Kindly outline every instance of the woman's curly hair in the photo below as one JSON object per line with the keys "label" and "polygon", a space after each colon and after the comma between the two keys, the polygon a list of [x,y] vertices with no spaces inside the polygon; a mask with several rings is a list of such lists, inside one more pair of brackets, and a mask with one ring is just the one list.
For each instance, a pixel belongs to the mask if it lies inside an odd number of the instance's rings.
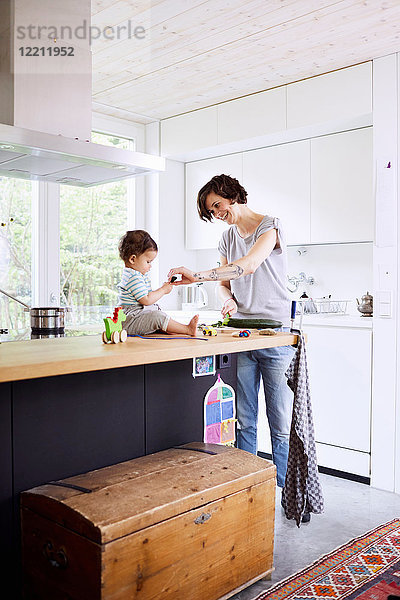
{"label": "woman's curly hair", "polygon": [[225,174],[215,176],[207,183],[202,187],[198,193],[197,202],[197,208],[199,216],[203,221],[212,221],[213,216],[206,207],[206,201],[209,194],[213,192],[215,194],[231,201],[231,203],[246,204],[247,202],[247,192],[241,185],[238,180]]}
{"label": "woman's curly hair", "polygon": [[126,263],[132,255],[139,256],[148,250],[159,251],[156,243],[146,231],[142,230],[132,230],[126,232],[121,238],[118,246],[120,258]]}

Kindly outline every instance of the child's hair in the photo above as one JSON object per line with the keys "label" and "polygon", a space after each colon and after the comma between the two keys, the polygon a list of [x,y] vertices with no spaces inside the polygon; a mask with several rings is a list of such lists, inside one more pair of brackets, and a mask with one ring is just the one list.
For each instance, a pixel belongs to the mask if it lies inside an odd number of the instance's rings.
{"label": "child's hair", "polygon": [[119,255],[124,262],[127,262],[132,255],[139,256],[148,250],[159,251],[156,243],[146,231],[142,230],[132,230],[127,232],[120,240],[118,248],[119,248]]}

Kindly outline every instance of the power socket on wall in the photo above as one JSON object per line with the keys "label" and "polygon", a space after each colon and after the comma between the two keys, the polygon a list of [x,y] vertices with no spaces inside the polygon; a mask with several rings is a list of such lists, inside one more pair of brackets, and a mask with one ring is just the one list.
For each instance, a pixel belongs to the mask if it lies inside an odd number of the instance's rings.
{"label": "power socket on wall", "polygon": [[232,355],[228,354],[217,355],[217,368],[220,369],[226,368],[231,366],[231,356]]}

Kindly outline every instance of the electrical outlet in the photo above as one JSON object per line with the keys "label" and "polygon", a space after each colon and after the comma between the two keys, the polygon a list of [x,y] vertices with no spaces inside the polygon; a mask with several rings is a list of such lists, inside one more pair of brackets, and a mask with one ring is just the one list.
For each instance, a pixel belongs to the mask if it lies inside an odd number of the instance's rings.
{"label": "electrical outlet", "polygon": [[221,369],[226,368],[231,366],[231,355],[229,354],[221,354],[223,355],[218,355],[218,367],[216,368]]}

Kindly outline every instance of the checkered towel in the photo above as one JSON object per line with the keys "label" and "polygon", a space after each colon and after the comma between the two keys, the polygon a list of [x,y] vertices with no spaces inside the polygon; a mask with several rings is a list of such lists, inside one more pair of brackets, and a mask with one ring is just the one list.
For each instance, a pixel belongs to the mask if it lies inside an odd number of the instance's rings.
{"label": "checkered towel", "polygon": [[309,382],[305,341],[303,336],[299,331],[297,350],[286,373],[287,383],[294,393],[294,400],[289,445],[289,451],[287,471],[285,483],[282,493],[282,503],[287,519],[295,519],[299,527],[302,516],[305,512],[314,513],[323,513],[324,505],[323,496],[318,473],[311,402],[309,388]]}

